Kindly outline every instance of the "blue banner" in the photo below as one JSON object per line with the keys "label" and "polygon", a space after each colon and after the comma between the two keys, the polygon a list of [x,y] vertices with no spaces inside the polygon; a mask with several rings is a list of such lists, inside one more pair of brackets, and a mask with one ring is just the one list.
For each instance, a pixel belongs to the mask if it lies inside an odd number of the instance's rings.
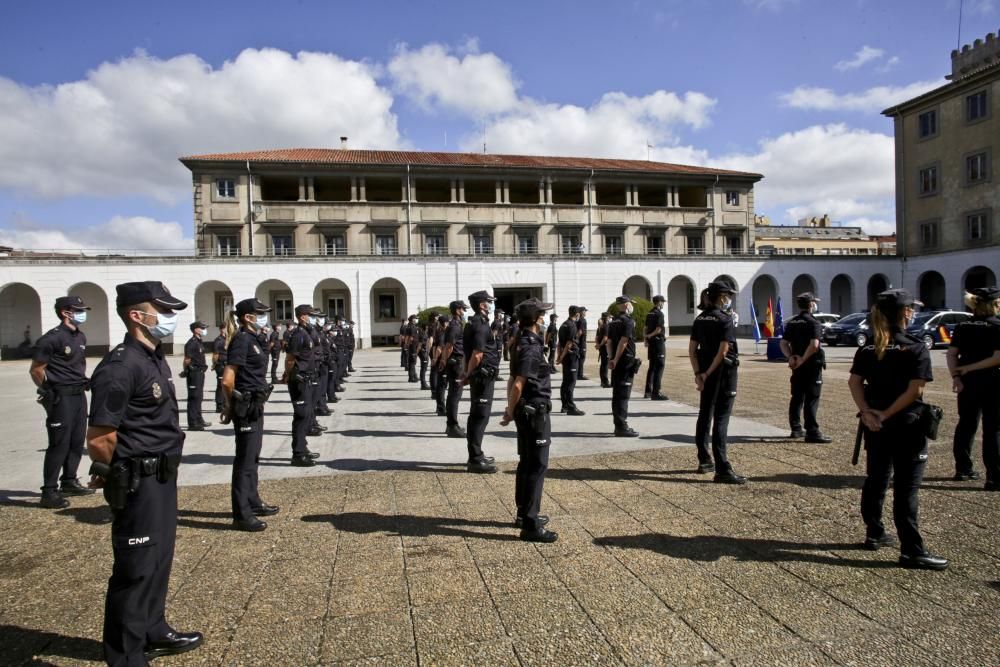
{"label": "blue banner", "polygon": [[761,335],[760,328],[757,315],[753,301],[751,298],[750,303],[751,313],[751,317],[753,325],[754,340],[759,343],[761,340]]}
{"label": "blue banner", "polygon": [[783,314],[780,296],[777,298],[776,311],[775,331],[774,333],[775,337],[782,337],[784,332],[783,323]]}

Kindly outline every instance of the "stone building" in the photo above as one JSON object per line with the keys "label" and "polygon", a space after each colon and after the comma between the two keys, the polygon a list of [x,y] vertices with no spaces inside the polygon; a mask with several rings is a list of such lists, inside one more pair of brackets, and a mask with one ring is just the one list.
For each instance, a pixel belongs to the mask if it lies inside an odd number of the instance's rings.
{"label": "stone building", "polygon": [[754,230],[757,254],[776,255],[881,255],[879,242],[865,233],[860,227],[849,227],[834,225],[828,214],[820,217],[816,217],[800,220],[798,225],[771,225],[768,218],[759,216],[755,219]]}

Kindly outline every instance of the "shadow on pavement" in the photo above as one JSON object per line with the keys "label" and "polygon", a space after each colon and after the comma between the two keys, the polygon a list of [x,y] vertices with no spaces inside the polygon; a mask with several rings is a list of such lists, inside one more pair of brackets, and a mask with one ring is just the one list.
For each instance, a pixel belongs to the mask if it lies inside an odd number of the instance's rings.
{"label": "shadow on pavement", "polygon": [[[387,535],[397,535],[410,537],[445,536],[471,537],[503,541],[514,541],[520,538],[514,533],[513,522],[506,522],[406,515],[385,515],[373,513],[346,513],[338,514],[307,515],[301,518],[305,522],[328,523],[340,531],[361,534],[383,533]],[[508,534],[476,531],[469,528],[498,529],[508,529]]]}
{"label": "shadow on pavement", "polygon": [[[570,468],[550,467],[546,474],[546,478],[553,479],[590,481],[654,481],[689,484],[694,483],[713,483],[711,475],[697,475],[694,469],[670,470],[640,470],[605,468]],[[749,478],[750,485],[765,483],[789,484],[802,487],[834,490],[845,489],[860,489],[864,480],[864,476],[816,474],[776,474],[767,476],[753,476]]]}
{"label": "shadow on pavement", "polygon": [[95,525],[108,524],[112,522],[112,518],[111,509],[104,503],[95,507],[71,507],[56,511],[58,515],[73,517],[78,522]]}
{"label": "shadow on pavement", "polygon": [[0,506],[22,507],[44,509],[40,507],[38,500],[41,496],[40,492],[30,491],[0,490]]}
{"label": "shadow on pavement", "polygon": [[29,660],[28,665],[46,665],[53,664],[33,657],[39,654],[52,655],[71,660],[102,661],[103,655],[101,643],[95,639],[79,637],[72,637],[51,632],[5,624],[0,624],[0,650],[4,664],[26,664],[21,661]]}

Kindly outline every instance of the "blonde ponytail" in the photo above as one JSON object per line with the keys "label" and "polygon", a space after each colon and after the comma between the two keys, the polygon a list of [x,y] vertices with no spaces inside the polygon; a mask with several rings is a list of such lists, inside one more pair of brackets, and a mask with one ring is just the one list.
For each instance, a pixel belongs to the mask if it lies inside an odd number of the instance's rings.
{"label": "blonde ponytail", "polygon": [[869,323],[874,335],[874,347],[879,361],[883,358],[890,341],[891,332],[888,319],[882,311],[877,306],[873,306],[870,312]]}
{"label": "blonde ponytail", "polygon": [[237,317],[237,311],[233,310],[228,313],[224,335],[226,339],[226,349],[228,350],[229,346],[233,340],[240,327]]}

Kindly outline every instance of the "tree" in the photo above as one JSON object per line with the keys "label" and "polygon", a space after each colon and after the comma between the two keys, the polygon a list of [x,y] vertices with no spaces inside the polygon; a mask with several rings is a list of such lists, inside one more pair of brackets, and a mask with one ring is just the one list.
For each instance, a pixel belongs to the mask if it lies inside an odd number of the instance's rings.
{"label": "tree", "polygon": [[418,314],[418,324],[421,326],[425,326],[433,316],[435,319],[437,316],[442,315],[450,316],[450,311],[448,306],[432,306],[420,311]]}
{"label": "tree", "polygon": [[[636,339],[640,341],[644,339],[644,333],[646,317],[654,306],[651,301],[637,297],[632,297],[634,302],[634,309],[631,317],[636,324]],[[619,312],[619,306],[615,302],[608,306],[607,310],[612,316],[616,316]]]}

